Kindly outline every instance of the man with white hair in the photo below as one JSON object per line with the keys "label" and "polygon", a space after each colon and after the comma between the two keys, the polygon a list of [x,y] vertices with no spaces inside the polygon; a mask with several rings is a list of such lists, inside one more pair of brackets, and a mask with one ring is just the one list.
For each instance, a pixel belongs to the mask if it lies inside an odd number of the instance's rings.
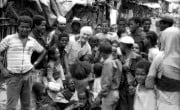
{"label": "man with white hair", "polygon": [[92,53],[91,50],[91,48],[88,42],[89,37],[92,36],[93,32],[91,27],[89,26],[85,26],[81,28],[80,32],[80,36],[79,40],[71,42],[72,41],[70,41],[68,46],[65,48],[66,54],[67,52],[68,61],[68,65],[69,67],[67,68],[71,67],[72,63],[73,65],[75,61],[81,57],[85,55],[88,55]]}
{"label": "man with white hair", "polygon": [[51,32],[50,31],[48,42],[49,46],[51,46],[55,44],[56,42],[57,44],[58,39],[58,35],[62,34],[60,33],[65,33],[66,28],[66,24],[67,22],[65,17],[61,17],[61,16],[57,18],[57,28]]}

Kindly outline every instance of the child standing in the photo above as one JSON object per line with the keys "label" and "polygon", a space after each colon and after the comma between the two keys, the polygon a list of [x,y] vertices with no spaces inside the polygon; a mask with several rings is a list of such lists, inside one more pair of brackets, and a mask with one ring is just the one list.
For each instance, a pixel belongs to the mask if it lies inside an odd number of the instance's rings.
{"label": "child standing", "polygon": [[95,77],[92,89],[93,97],[94,100],[100,92],[101,90],[101,77],[102,69],[103,65],[101,63],[97,63],[95,64],[94,65],[93,69],[95,76]]}
{"label": "child standing", "polygon": [[150,66],[150,62],[147,61],[143,59],[138,62],[137,61],[135,72],[135,77],[138,84],[136,89],[135,96],[134,106],[134,110],[154,110],[156,109],[156,105],[155,92],[152,90],[146,89],[145,86],[145,80],[149,70]]}
{"label": "child standing", "polygon": [[147,37],[148,43],[147,41],[148,53],[148,61],[152,63],[153,59],[155,58],[158,53],[159,55],[159,48],[157,47],[157,43],[158,37],[156,33],[152,31],[151,31],[147,33]]}

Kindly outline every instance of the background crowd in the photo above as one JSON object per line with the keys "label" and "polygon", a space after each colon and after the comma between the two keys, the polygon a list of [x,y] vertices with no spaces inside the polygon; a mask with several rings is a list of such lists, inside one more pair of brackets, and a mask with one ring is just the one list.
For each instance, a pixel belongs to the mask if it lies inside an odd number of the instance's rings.
{"label": "background crowd", "polygon": [[5,55],[6,57],[7,67],[1,62],[5,59],[2,55],[0,58],[0,67],[1,73],[6,80],[7,90],[7,110],[15,110],[20,98],[21,109],[24,110],[105,110],[180,110],[180,29],[174,26],[174,20],[169,16],[161,17],[159,21],[156,22],[156,29],[151,30],[151,18],[145,18],[133,17],[128,20],[123,18],[118,18],[117,23],[112,25],[107,21],[103,21],[102,24],[99,24],[94,28],[85,23],[82,24],[80,19],[74,17],[70,27],[71,32],[67,32],[67,21],[63,16],[56,19],[56,27],[50,32],[46,30],[46,19],[40,15],[34,15],[32,18],[25,13],[18,18],[17,25],[18,23],[17,33],[6,36],[0,43],[0,53],[6,51]]}

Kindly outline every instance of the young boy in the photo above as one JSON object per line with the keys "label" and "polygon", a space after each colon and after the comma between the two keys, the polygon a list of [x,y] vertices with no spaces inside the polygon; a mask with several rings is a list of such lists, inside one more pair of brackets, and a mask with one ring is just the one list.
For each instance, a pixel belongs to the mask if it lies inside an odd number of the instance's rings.
{"label": "young boy", "polygon": [[94,99],[95,99],[100,92],[101,90],[101,77],[102,69],[103,65],[101,63],[98,63],[94,64],[93,70],[95,75],[95,77],[92,89],[93,95],[92,101]]}
{"label": "young boy", "polygon": [[154,110],[156,109],[156,105],[155,92],[152,90],[146,89],[145,86],[145,80],[149,70],[150,66],[150,62],[147,62],[149,61],[143,59],[138,62],[137,61],[135,72],[135,77],[138,84],[137,88],[136,89],[135,95],[134,106],[134,110]]}

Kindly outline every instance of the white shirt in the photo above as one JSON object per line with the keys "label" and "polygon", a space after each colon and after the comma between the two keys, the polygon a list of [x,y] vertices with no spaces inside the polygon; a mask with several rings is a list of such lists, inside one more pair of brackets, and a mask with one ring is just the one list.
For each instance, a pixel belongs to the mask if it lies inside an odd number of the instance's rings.
{"label": "white shirt", "polygon": [[33,51],[35,51],[39,53],[43,51],[43,47],[33,38],[29,36],[28,35],[28,39],[26,44],[24,47],[22,41],[20,40],[18,35],[17,33],[15,34],[9,35],[4,38],[0,43],[0,54],[3,51],[7,50],[7,68],[10,72],[20,74],[24,73],[30,70],[33,66],[31,63],[31,58]]}
{"label": "white shirt", "polygon": [[135,97],[134,102],[134,110],[156,110],[156,99],[154,90],[145,89],[145,88],[141,90],[140,89],[139,84],[136,89]]}
{"label": "white shirt", "polygon": [[95,78],[93,86],[93,93],[95,99],[97,97],[101,90],[101,77],[97,78]]}
{"label": "white shirt", "polygon": [[150,48],[149,50],[148,57],[148,61],[151,62],[152,62],[155,57],[159,54],[159,50],[156,46],[155,48]]}

